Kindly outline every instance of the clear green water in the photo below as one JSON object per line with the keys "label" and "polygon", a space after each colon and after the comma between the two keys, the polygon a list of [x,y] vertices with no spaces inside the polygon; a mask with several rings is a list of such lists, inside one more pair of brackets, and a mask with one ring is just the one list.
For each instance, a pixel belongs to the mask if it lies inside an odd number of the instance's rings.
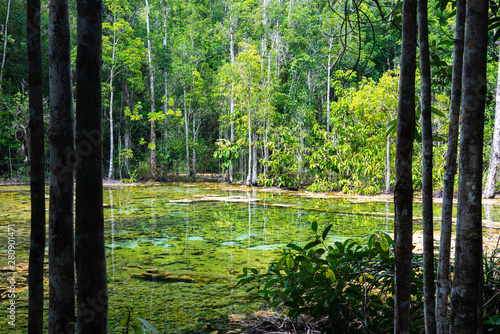
{"label": "clear green water", "polygon": [[[228,314],[255,311],[259,304],[249,302],[244,290],[233,287],[243,267],[265,267],[289,241],[300,244],[309,240],[312,235],[310,223],[317,220],[321,229],[329,223],[335,224],[329,236],[329,242],[365,236],[375,231],[392,232],[392,202],[368,201],[361,203],[350,197],[324,199],[308,198],[297,192],[265,192],[227,187],[209,183],[144,186],[133,186],[105,188],[105,219],[109,290],[110,296],[109,324],[114,324],[126,315],[129,305],[134,308],[133,315],[149,320],[161,333],[199,333],[210,332],[217,328],[228,328]],[[27,260],[29,243],[29,188],[25,186],[0,186],[0,267],[6,266],[7,224],[15,224],[17,263]],[[149,269],[155,269],[178,276],[182,275],[194,279],[193,283],[146,280],[132,277]],[[206,202],[178,203],[171,200],[194,199],[207,195],[257,197],[259,202],[235,203],[214,201]],[[17,313],[16,327],[12,332],[24,333],[27,313],[27,292],[23,291],[16,296]],[[6,304],[4,299],[0,313],[0,326],[7,329]],[[489,208],[489,219],[498,221],[499,214],[497,206]],[[2,286],[6,283],[5,273],[1,273]],[[438,215],[441,207],[436,204],[435,211]],[[415,212],[421,210],[416,203]]]}

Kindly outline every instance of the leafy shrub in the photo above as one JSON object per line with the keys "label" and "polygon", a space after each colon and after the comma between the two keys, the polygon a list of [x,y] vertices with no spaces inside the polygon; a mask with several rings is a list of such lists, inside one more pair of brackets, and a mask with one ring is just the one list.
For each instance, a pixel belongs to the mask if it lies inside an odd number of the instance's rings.
{"label": "leafy shrub", "polygon": [[483,307],[484,329],[488,331],[497,333],[500,332],[500,249],[496,248],[489,256],[487,254],[483,255],[484,274],[483,301],[484,302]]}
{"label": "leafy shrub", "polygon": [[[394,259],[393,252],[393,240],[386,234],[372,235],[363,242],[349,239],[343,242],[327,243],[327,237],[333,225],[328,225],[320,235],[318,231],[318,225],[314,221],[311,226],[315,234],[315,238],[303,247],[289,243],[277,261],[271,263],[267,272],[261,274],[258,270],[245,268],[237,284],[241,286],[252,283],[248,291],[256,291],[255,299],[261,298],[268,302],[271,307],[285,307],[290,317],[295,318],[301,314],[308,314],[317,318],[327,317],[330,324],[323,329],[326,333],[355,333],[364,332],[385,333],[393,330]],[[421,319],[422,283],[422,271],[419,261],[414,260],[412,283],[412,318]],[[415,321],[413,326],[419,326],[419,321]]]}

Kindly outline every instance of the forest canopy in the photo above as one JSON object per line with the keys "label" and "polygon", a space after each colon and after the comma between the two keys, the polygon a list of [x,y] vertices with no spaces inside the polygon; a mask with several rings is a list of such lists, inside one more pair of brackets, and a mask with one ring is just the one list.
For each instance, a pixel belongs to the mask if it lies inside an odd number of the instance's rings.
{"label": "forest canopy", "polygon": [[[183,173],[192,178],[201,173],[218,173],[224,180],[293,188],[306,186],[315,191],[340,190],[345,192],[376,193],[393,190],[398,86],[401,49],[401,6],[394,2],[304,1],[199,1],[153,0],[149,2],[110,0],[103,3],[103,44],[104,176],[110,179],[163,180],[168,174]],[[29,150],[25,16],[25,3],[18,0],[1,0],[0,13],[1,31],[0,177],[26,181],[29,174]],[[442,189],[447,143],[455,13],[454,2],[430,1],[429,6],[429,39],[432,74],[432,128],[434,143],[433,181],[435,190]],[[487,171],[493,130],[497,61],[497,50],[491,37],[488,52],[488,87],[485,125],[483,173]],[[48,120],[48,1],[42,1],[41,22],[46,125]],[[420,189],[422,146],[418,121],[415,139],[413,180],[414,188]],[[70,3],[70,22],[76,29],[76,7]],[[76,30],[72,29],[72,61],[76,59]],[[420,91],[416,95],[418,117]],[[417,88],[420,79],[417,65]]]}

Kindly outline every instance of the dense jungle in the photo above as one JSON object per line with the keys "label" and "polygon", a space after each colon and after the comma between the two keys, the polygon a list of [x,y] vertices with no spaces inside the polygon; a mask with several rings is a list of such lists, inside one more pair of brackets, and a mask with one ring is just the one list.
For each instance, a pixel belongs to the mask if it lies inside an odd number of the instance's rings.
{"label": "dense jungle", "polygon": [[[145,1],[105,1],[103,16],[103,104],[104,116],[103,141],[105,178],[122,180],[165,180],[170,175],[185,175],[192,179],[203,172],[221,176],[224,180],[254,184],[292,188],[308,187],[314,191],[340,190],[346,192],[374,194],[394,189],[395,152],[399,70],[401,51],[400,29],[401,7],[384,4],[379,13],[374,2],[330,4],[326,1],[266,1],[246,1],[152,2],[147,14]],[[2,50],[0,125],[0,177],[27,181],[29,172],[28,100],[24,2],[5,0],[0,14]],[[436,193],[442,190],[448,131],[455,17],[453,2],[442,5],[436,1],[429,3],[429,41],[432,70],[432,129],[434,141],[433,181]],[[488,52],[488,88],[485,124],[483,173],[487,171],[493,131],[498,50],[493,41],[492,30]],[[47,64],[48,1],[42,1],[41,20],[43,63]],[[415,140],[413,177],[415,189],[421,189],[421,141]],[[46,127],[48,125],[48,104],[49,84],[43,85]],[[76,28],[76,5],[70,2],[71,27]],[[76,29],[72,29],[72,54],[73,68],[76,55]],[[43,78],[48,84],[48,66],[43,66]]]}
{"label": "dense jungle", "polygon": [[27,333],[180,333],[475,333],[500,330],[500,263],[497,189],[500,158],[500,123],[499,4],[485,0],[324,1],[286,0],[183,1],[173,0],[76,0],[0,0],[0,222],[2,299],[1,326]]}

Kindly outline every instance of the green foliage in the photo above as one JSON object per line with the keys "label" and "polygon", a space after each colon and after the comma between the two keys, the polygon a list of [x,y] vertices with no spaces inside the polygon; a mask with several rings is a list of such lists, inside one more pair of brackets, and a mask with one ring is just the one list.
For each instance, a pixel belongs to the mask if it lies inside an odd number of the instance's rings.
{"label": "green foliage", "polygon": [[[270,303],[270,307],[285,307],[290,317],[295,318],[302,313],[317,317],[328,317],[330,326],[323,331],[330,333],[358,333],[363,330],[376,333],[389,332],[393,325],[394,260],[392,239],[386,234],[372,235],[363,242],[349,239],[343,242],[333,242],[327,237],[333,225],[328,226],[319,234],[317,222],[312,222],[311,227],[314,233],[312,239],[303,246],[290,243],[277,260],[271,263],[267,272],[261,274],[258,270],[245,268],[238,282],[239,287],[250,284],[249,290],[255,293],[255,298],[261,298]],[[418,306],[422,299],[422,289],[420,263],[413,261],[412,300],[414,316],[418,316]]]}
{"label": "green foliage", "polygon": [[151,323],[144,319],[140,318],[132,318],[131,313],[132,315],[132,307],[129,307],[128,311],[127,316],[122,319],[114,328],[110,330],[110,332],[127,333],[131,330],[136,334],[150,334],[148,333],[156,334],[160,334]]}
{"label": "green foliage", "polygon": [[262,164],[269,167],[269,173],[266,178],[262,173],[259,178],[259,183],[268,186],[273,186],[299,189],[304,181],[304,161],[305,157],[304,150],[301,144],[299,136],[294,135],[294,133],[300,133],[299,125],[291,127],[280,126],[274,131],[268,144],[271,153],[269,160],[261,160]]}
{"label": "green foliage", "polygon": [[483,255],[484,276],[483,297],[484,304],[483,305],[483,315],[485,331],[498,333],[500,330],[500,248],[495,248],[490,255],[486,254]]}

